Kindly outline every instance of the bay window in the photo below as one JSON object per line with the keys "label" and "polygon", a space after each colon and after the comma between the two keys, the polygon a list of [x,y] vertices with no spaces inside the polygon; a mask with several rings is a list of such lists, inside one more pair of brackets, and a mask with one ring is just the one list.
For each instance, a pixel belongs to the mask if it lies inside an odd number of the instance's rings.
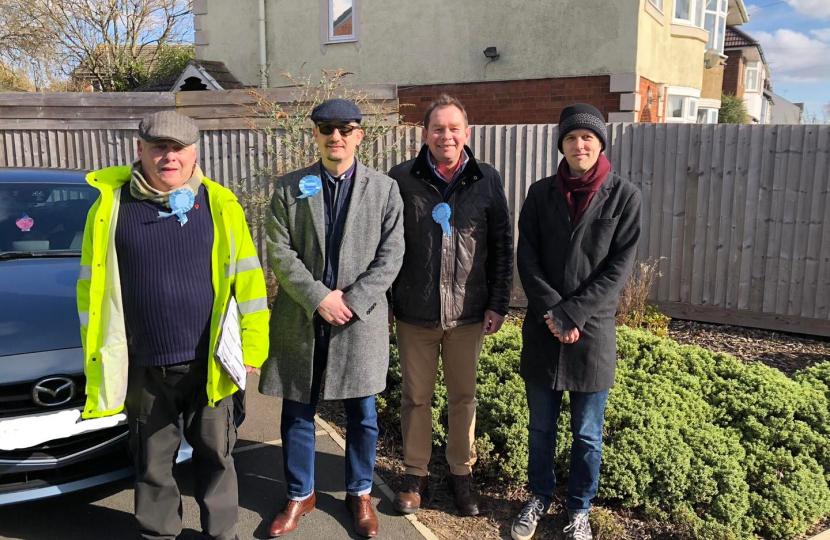
{"label": "bay window", "polygon": [[668,87],[667,90],[665,123],[696,123],[698,119],[698,108],[700,96],[700,92],[698,89],[682,87]]}
{"label": "bay window", "polygon": [[728,0],[707,0],[704,18],[704,29],[709,32],[709,41],[707,45],[707,49],[717,49],[722,55],[724,51],[725,30],[728,7]]}
{"label": "bay window", "polygon": [[703,16],[704,0],[675,0],[674,22],[703,28]]}

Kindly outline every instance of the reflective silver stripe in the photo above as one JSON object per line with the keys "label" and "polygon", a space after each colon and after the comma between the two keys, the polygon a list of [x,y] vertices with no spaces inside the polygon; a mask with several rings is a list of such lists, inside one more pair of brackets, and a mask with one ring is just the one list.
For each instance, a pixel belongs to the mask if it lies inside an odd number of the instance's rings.
{"label": "reflective silver stripe", "polygon": [[228,279],[236,274],[236,270],[235,237],[232,229],[230,232],[230,250],[231,264],[225,266],[226,273],[225,278]]}
{"label": "reflective silver stripe", "polygon": [[238,260],[235,265],[226,266],[226,273],[225,278],[228,279],[237,273],[238,273],[261,268],[261,264],[257,256],[254,256]]}
{"label": "reflective silver stripe", "polygon": [[92,269],[90,265],[81,265],[79,271],[78,280],[91,280]]}
{"label": "reflective silver stripe", "polygon": [[238,303],[239,312],[242,316],[252,313],[268,309],[267,298],[265,297],[260,298]]}
{"label": "reflective silver stripe", "polygon": [[238,274],[239,273],[247,271],[261,268],[260,259],[256,256],[251,256],[237,261],[237,266],[236,270]]}
{"label": "reflective silver stripe", "polygon": [[81,326],[88,326],[89,322],[89,313],[87,312],[79,312],[79,318]]}

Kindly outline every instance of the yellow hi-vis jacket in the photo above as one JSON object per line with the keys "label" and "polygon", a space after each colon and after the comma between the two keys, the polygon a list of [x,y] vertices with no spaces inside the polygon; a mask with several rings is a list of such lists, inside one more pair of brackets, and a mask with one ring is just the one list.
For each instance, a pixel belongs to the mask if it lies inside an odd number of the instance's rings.
{"label": "yellow hi-vis jacket", "polygon": [[[101,192],[88,214],[84,234],[80,271],[77,286],[77,299],[85,364],[87,402],[82,414],[83,418],[103,417],[119,413],[124,407],[127,389],[128,351],[115,240],[115,233],[120,204],[120,191],[131,179],[131,166],[120,166],[91,172],[86,177],[87,182]],[[269,345],[268,330],[269,315],[265,279],[245,218],[244,211],[231,191],[208,179],[204,179],[214,230],[212,253],[212,281],[214,297],[210,327],[210,351],[216,351],[221,323],[232,292],[237,300],[241,317],[243,358],[246,365],[259,368],[267,358]],[[208,363],[207,395],[210,406],[238,390],[211,353]]]}

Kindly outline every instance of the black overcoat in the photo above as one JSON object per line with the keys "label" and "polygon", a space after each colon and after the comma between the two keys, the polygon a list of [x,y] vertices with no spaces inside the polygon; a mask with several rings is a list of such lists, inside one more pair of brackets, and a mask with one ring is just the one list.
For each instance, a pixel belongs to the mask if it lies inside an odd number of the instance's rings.
{"label": "black overcoat", "polygon": [[[613,385],[616,365],[615,316],[619,295],[633,268],[641,229],[641,193],[631,182],[611,173],[591,201],[588,208],[574,228],[571,223],[564,196],[558,188],[554,176],[543,179],[531,185],[520,214],[517,258],[518,272],[529,303],[527,315],[523,325],[523,344],[520,373],[526,381],[558,390],[593,392],[609,389]],[[582,333],[575,344],[562,344],[549,330],[542,316],[558,305]]]}

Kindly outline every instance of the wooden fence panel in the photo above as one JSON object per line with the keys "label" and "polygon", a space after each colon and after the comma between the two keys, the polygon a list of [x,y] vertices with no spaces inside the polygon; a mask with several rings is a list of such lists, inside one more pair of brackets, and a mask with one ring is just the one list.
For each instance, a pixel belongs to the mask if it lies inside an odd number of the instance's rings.
{"label": "wooden fence panel", "polygon": [[[613,124],[608,127],[609,143],[607,153],[615,170],[631,179],[642,191],[643,232],[637,258],[641,260],[659,260],[661,274],[650,296],[670,316],[830,336],[830,126],[768,126]],[[137,136],[135,125],[111,120],[104,128],[85,121],[41,123],[31,128],[23,121],[0,119],[0,167],[92,169],[135,161]],[[554,125],[473,126],[470,146],[478,158],[493,165],[502,176],[513,223],[514,246],[518,239],[518,217],[530,184],[553,174],[562,156],[557,149],[558,128]],[[281,148],[280,139],[247,129],[204,129],[200,139],[200,165],[206,175],[221,184],[266,201],[269,171],[275,170]],[[401,126],[374,143],[374,151],[381,155],[378,167],[386,170],[405,160],[414,158],[422,145],[421,129]],[[261,256],[265,257],[262,203],[248,207],[253,234]],[[527,305],[516,271],[512,304]],[[130,106],[158,103],[149,98],[134,98]]]}

